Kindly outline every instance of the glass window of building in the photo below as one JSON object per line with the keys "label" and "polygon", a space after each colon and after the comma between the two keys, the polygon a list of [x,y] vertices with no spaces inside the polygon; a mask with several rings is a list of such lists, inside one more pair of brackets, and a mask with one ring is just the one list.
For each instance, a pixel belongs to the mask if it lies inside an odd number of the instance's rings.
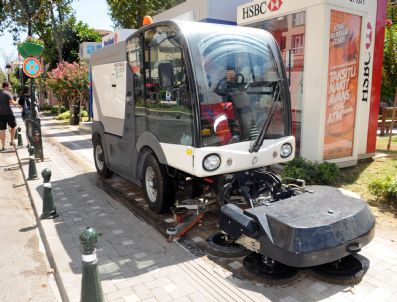
{"label": "glass window of building", "polygon": [[302,103],[303,99],[303,83],[304,61],[305,31],[305,12],[299,12],[293,14],[268,20],[256,24],[252,27],[262,28],[270,32],[275,38],[279,45],[286,68],[287,74],[290,80],[291,103],[292,117],[292,128],[293,134],[296,138],[297,155],[299,155],[301,140]]}

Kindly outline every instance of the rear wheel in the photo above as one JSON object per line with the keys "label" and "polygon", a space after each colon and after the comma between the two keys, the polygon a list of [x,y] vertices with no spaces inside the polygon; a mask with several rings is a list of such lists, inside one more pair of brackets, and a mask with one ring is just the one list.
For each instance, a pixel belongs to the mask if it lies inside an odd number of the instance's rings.
{"label": "rear wheel", "polygon": [[98,174],[105,178],[110,178],[113,174],[113,173],[107,166],[105,162],[105,157],[103,147],[101,141],[101,139],[98,139],[94,141],[94,160],[96,169]]}
{"label": "rear wheel", "polygon": [[151,210],[157,214],[162,213],[169,211],[171,205],[173,204],[175,196],[175,190],[174,185],[172,180],[165,172],[162,168],[153,154],[151,154],[146,157],[143,168],[143,187],[148,205]]}

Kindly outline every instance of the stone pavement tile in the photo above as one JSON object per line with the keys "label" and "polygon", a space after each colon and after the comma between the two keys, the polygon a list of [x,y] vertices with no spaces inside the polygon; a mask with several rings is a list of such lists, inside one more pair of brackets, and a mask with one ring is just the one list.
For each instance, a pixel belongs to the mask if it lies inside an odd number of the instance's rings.
{"label": "stone pavement tile", "polygon": [[[350,286],[336,285],[334,285],[330,284],[330,285],[326,290],[322,292],[323,295],[327,297],[331,297],[337,294],[347,290],[351,287]],[[372,287],[372,285],[368,284],[368,290],[375,287]],[[360,284],[361,285],[363,282],[360,283]],[[363,292],[365,291],[363,290],[362,290]],[[356,292],[358,291],[357,289]]]}
{"label": "stone pavement tile", "polygon": [[175,302],[191,302],[191,301],[188,297],[184,296],[185,297],[180,297],[173,300]]}
{"label": "stone pavement tile", "polygon": [[295,298],[291,296],[287,296],[287,297],[280,299],[280,302],[302,302],[302,300],[298,300]]}
{"label": "stone pavement tile", "polygon": [[127,288],[125,289],[116,291],[112,293],[107,294],[106,296],[109,301],[113,301],[117,299],[122,298],[126,296],[134,295],[135,294],[133,290],[131,288]]}
{"label": "stone pavement tile", "polygon": [[113,293],[119,290],[111,280],[102,280],[101,283],[102,288],[103,292],[104,295],[108,294]]}
{"label": "stone pavement tile", "polygon": [[152,297],[147,299],[141,300],[139,301],[146,302],[158,302],[158,300],[156,298]]}
{"label": "stone pavement tile", "polygon": [[282,299],[291,300],[296,300],[298,302],[305,302],[308,298],[307,296],[298,289],[293,286],[289,286],[282,289],[286,296]]}
{"label": "stone pavement tile", "polygon": [[206,301],[211,302],[216,301],[215,299],[206,297],[197,292],[196,292],[192,294],[191,294],[188,296],[191,301],[196,302],[202,302]]}
{"label": "stone pavement tile", "polygon": [[132,286],[133,291],[136,293],[141,300],[149,298],[153,297],[152,296],[152,294],[150,290],[143,284],[139,285]]}
{"label": "stone pavement tile", "polygon": [[309,288],[319,293],[323,292],[328,289],[328,288],[332,286],[332,285],[322,282],[318,282],[320,281],[316,282],[310,285]]}
{"label": "stone pavement tile", "polygon": [[150,290],[152,294],[157,300],[162,302],[173,301],[173,299],[169,294],[169,293],[165,291],[163,287],[158,287]]}
{"label": "stone pavement tile", "polygon": [[186,285],[179,285],[179,288],[175,289],[176,290],[167,291],[167,288],[166,291],[174,298],[172,299],[176,299],[182,297],[186,297],[196,291],[196,289],[191,286],[190,287],[187,283]]}
{"label": "stone pavement tile", "polygon": [[146,282],[145,284],[148,289],[153,289],[159,287],[163,287],[163,286],[171,284],[172,282],[169,278],[163,277],[161,278],[155,279],[155,280],[150,282]]}
{"label": "stone pavement tile", "polygon": [[124,297],[123,300],[124,298],[124,302],[135,302],[140,301],[139,297],[135,294],[131,295],[129,295]]}

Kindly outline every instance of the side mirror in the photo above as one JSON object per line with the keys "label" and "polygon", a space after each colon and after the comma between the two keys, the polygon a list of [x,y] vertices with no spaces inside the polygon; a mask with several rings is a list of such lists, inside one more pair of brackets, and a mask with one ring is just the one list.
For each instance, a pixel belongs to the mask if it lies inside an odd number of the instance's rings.
{"label": "side mirror", "polygon": [[174,83],[174,79],[173,68],[172,63],[166,62],[164,63],[160,63],[158,66],[159,83],[161,87],[172,87]]}

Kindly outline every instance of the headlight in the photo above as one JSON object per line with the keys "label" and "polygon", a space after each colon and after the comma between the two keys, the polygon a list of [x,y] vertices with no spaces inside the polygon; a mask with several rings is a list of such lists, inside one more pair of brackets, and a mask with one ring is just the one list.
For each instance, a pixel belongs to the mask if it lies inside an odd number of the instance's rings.
{"label": "headlight", "polygon": [[291,145],[292,144],[287,143],[285,144],[283,144],[280,151],[280,156],[283,158],[285,158],[289,157],[292,153],[293,149]]}
{"label": "headlight", "polygon": [[213,171],[220,167],[221,161],[219,155],[215,154],[210,154],[205,157],[203,161],[203,168],[208,171]]}

